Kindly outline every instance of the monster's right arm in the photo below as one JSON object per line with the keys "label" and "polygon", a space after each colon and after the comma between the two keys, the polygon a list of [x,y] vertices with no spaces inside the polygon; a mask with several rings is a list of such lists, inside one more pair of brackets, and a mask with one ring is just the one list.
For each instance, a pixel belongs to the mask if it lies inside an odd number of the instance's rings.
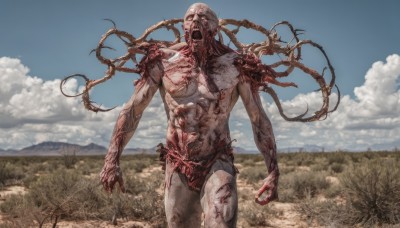
{"label": "monster's right arm", "polygon": [[137,127],[142,114],[144,110],[148,105],[161,84],[162,72],[161,63],[158,61],[147,65],[142,77],[136,84],[134,93],[129,101],[124,106],[118,117],[114,128],[103,168],[100,175],[105,190],[111,192],[116,182],[118,182],[122,191],[124,190],[122,175],[119,164],[119,158],[124,148],[132,137]]}

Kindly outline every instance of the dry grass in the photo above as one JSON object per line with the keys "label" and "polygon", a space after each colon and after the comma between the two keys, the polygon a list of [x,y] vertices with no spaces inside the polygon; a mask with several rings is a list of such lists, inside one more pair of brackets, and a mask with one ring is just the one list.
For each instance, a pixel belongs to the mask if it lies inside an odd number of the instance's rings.
{"label": "dry grass", "polygon": [[[337,227],[358,225],[367,226],[400,224],[400,153],[381,152],[377,153],[347,153],[343,152],[327,153],[306,153],[279,154],[279,160],[281,175],[279,188],[280,204],[295,205],[293,212],[300,216],[286,217],[286,213],[276,208],[273,204],[263,207],[256,205],[253,201],[255,191],[261,186],[262,181],[266,176],[266,169],[261,155],[236,155],[235,162],[240,167],[239,182],[239,214],[238,221],[239,227],[250,227],[279,226],[279,221],[290,219],[298,219],[292,224],[305,224],[311,226]],[[104,192],[98,182],[98,174],[103,164],[103,157],[98,156],[86,157],[70,155],[50,158],[35,157],[31,158],[4,158],[0,163],[0,189],[16,185],[26,187],[27,193],[23,195],[12,195],[2,196],[0,203],[0,227],[27,227],[33,224],[37,227],[44,223],[47,227],[63,221],[74,221],[95,220],[121,223],[128,220],[143,221],[156,227],[166,227],[163,203],[163,174],[158,167],[157,156],[124,156],[121,164],[125,177],[127,193],[123,194],[117,191],[110,195]]]}

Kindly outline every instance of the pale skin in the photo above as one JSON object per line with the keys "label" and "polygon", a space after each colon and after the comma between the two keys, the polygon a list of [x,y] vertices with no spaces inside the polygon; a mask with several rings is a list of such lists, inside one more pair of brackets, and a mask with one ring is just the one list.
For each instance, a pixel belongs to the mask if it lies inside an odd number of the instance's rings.
{"label": "pale skin", "polygon": [[[263,185],[255,196],[255,201],[259,204],[264,205],[277,198],[277,192],[279,173],[276,157],[276,145],[271,123],[263,109],[258,91],[234,64],[235,59],[240,58],[239,54],[232,52],[211,55],[208,50],[213,45],[218,23],[214,12],[205,4],[193,4],[185,14],[183,28],[186,32],[186,43],[182,43],[167,49],[160,49],[162,56],[159,60],[146,66],[148,76],[142,78],[137,85],[134,93],[130,100],[126,103],[117,120],[101,175],[101,180],[106,190],[111,192],[117,182],[124,192],[123,178],[119,165],[119,158],[123,149],[134,134],[142,114],[156,92],[159,91],[163,100],[168,121],[166,138],[167,146],[172,147],[185,159],[200,159],[216,152],[215,141],[219,141],[227,143],[231,142],[229,127],[229,115],[240,96],[249,116],[253,131],[255,143],[264,157],[268,172]],[[187,187],[182,175],[173,170],[167,162],[166,181],[171,181],[165,192],[165,203],[167,220],[170,227],[199,227],[201,223],[201,212],[204,211],[205,227],[234,227],[236,223],[237,211],[237,200],[236,177],[230,161],[217,160],[210,171],[200,192],[193,191]],[[181,52],[186,46],[189,54]],[[265,197],[260,196],[265,193]]]}

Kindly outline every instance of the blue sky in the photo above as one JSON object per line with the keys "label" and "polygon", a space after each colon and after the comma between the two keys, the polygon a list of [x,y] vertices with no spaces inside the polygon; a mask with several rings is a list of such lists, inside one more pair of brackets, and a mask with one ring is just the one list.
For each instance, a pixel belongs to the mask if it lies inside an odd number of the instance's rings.
{"label": "blue sky", "polygon": [[[0,58],[3,57],[3,73],[8,69],[14,69],[22,80],[38,79],[34,85],[41,87],[33,97],[37,97],[36,106],[24,105],[18,108],[18,94],[32,84],[27,83],[13,86],[16,82],[9,81],[5,73],[0,76],[4,87],[12,89],[2,89],[0,129],[0,148],[19,148],[46,140],[65,141],[84,144],[92,141],[106,146],[118,111],[106,114],[88,114],[77,107],[79,114],[53,116],[49,114],[53,109],[42,108],[52,105],[47,101],[42,101],[41,93],[46,84],[56,84],[57,80],[74,73],[82,73],[94,78],[102,76],[105,70],[104,66],[100,65],[94,55],[89,56],[90,50],[94,48],[102,35],[111,27],[110,23],[101,19],[110,18],[116,22],[118,28],[129,32],[135,36],[141,35],[146,28],[164,19],[180,18],[194,1],[43,1],[10,1],[6,0],[1,2],[0,13]],[[382,69],[392,64],[396,66],[397,62],[396,56],[388,60],[388,56],[400,54],[400,30],[398,24],[400,20],[400,2],[393,0],[371,1],[226,1],[203,1],[211,6],[220,18],[248,19],[269,29],[274,23],[284,20],[291,22],[296,28],[306,29],[306,34],[301,38],[311,39],[322,45],[328,54],[336,70],[337,82],[345,99],[342,105],[358,105],[361,111],[365,111],[378,95],[383,96],[377,103],[387,102],[384,96],[394,97],[393,105],[398,105],[397,100],[399,77],[396,70],[387,74],[392,74],[392,89],[380,87],[384,92],[394,90],[389,94],[371,94],[367,97],[368,91],[374,90],[374,77],[368,81],[367,77],[369,70],[381,72],[373,67],[374,62],[382,61]],[[400,146],[399,129],[397,106],[386,111],[378,105],[374,106],[366,121],[357,124],[360,134],[354,134],[353,121],[361,119],[352,116],[351,111],[344,107],[338,110],[339,114],[346,113],[345,126],[338,128],[337,123],[330,128],[329,132],[344,134],[338,138],[318,138],[328,127],[323,125],[333,124],[337,117],[333,115],[330,121],[301,125],[281,122],[267,96],[263,96],[265,107],[270,113],[278,140],[278,146],[285,147],[309,144],[332,147],[348,148],[357,143],[360,149],[369,147],[386,148]],[[97,102],[109,107],[122,105],[131,96],[133,89],[132,82],[136,75],[120,74],[107,84],[96,89],[93,96]],[[135,135],[130,147],[150,147],[163,138],[165,124],[153,122],[151,118],[139,126],[142,132]],[[236,145],[254,149],[251,137],[245,138],[238,133],[243,132],[251,134],[247,120],[239,115],[232,115],[231,124],[239,128],[231,133],[243,139]],[[316,88],[305,80],[299,89],[278,90],[281,99],[296,104],[297,95],[312,96],[309,92]],[[239,38],[245,42],[257,41],[258,35],[244,31]],[[71,125],[77,126],[74,131],[82,136],[62,137],[62,132],[67,131]],[[291,128],[316,133],[299,135],[290,132]],[[149,106],[149,110],[160,108],[161,103],[157,100]],[[104,121],[103,130],[92,127],[90,123],[97,127],[96,121]],[[158,128],[163,134],[146,132],[146,128]],[[350,136],[354,138],[354,142],[338,143],[331,140],[348,140]],[[48,115],[33,114],[46,109]],[[391,130],[380,126],[382,122],[391,126]],[[368,137],[381,137],[376,141],[368,140]],[[316,56],[309,56],[309,61],[318,60]],[[54,102],[64,102],[61,98],[54,98]],[[293,79],[301,85],[301,79]],[[18,110],[26,115],[15,114]],[[158,38],[166,34],[159,33]],[[241,109],[240,103],[236,111]],[[148,116],[153,117],[150,110]],[[302,104],[299,109],[305,108]],[[36,91],[32,88],[28,91]]]}

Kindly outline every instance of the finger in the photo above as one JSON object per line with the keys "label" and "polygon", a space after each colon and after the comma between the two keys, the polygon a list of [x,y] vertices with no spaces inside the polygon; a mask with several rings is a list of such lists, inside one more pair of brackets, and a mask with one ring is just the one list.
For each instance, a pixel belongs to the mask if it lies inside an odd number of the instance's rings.
{"label": "finger", "polygon": [[103,188],[106,192],[110,192],[109,191],[108,181],[103,178],[101,178],[101,183]]}
{"label": "finger", "polygon": [[263,184],[263,185],[258,191],[256,195],[256,198],[258,198],[266,191],[270,189],[270,186],[266,183]]}
{"label": "finger", "polygon": [[258,204],[263,206],[264,205],[268,204],[271,200],[268,198],[267,198],[263,200],[259,200],[257,197],[255,202],[258,203]]}
{"label": "finger", "polygon": [[271,190],[265,199],[260,200],[261,195],[271,188],[269,184],[268,183],[264,183],[262,187],[261,187],[257,193],[255,198],[255,202],[261,205],[265,205],[269,203],[271,200],[271,196],[272,192]]}
{"label": "finger", "polygon": [[114,186],[116,182],[116,181],[113,177],[113,179],[108,181],[108,192],[111,193],[112,193]]}
{"label": "finger", "polygon": [[123,193],[125,193],[125,191],[124,182],[122,177],[121,175],[118,179],[118,181],[120,188]]}

